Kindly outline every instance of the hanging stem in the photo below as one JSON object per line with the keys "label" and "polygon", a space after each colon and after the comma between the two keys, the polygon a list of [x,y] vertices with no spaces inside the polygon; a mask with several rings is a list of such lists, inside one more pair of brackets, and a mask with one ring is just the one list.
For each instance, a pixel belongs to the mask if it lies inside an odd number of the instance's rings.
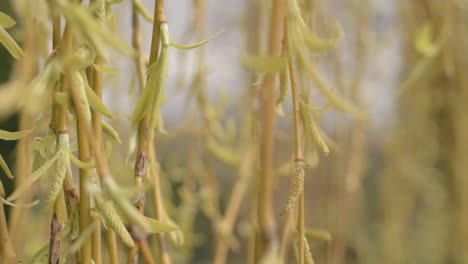
{"label": "hanging stem", "polygon": [[[138,135],[138,145],[134,173],[135,181],[138,186],[142,185],[147,175],[147,169],[150,147],[153,143],[153,132],[150,126],[150,113],[144,115],[139,124]],[[149,62],[152,66],[158,57],[160,41],[160,27],[161,23],[165,23],[166,19],[164,11],[164,0],[155,0],[154,18],[152,38]],[[144,75],[145,67],[143,59],[141,55],[141,50],[139,36],[139,24],[137,12],[135,6],[133,6],[133,15],[132,20],[133,26],[132,43],[138,54],[136,58],[135,63],[137,68],[139,83],[142,89],[144,89],[146,82]],[[147,243],[145,239],[141,239],[134,248],[130,250],[128,258],[129,262],[135,261],[137,259],[138,249],[139,245],[141,247],[143,243]],[[135,204],[142,214],[144,213],[144,194],[142,193]],[[171,263],[167,256],[161,259],[167,261],[163,264]],[[158,239],[159,243],[165,243],[164,239]],[[149,249],[143,257],[148,258]],[[161,253],[161,257],[167,254],[165,253]]]}
{"label": "hanging stem", "polygon": [[[197,50],[197,59],[198,67],[196,75],[197,81],[196,91],[198,108],[201,113],[203,121],[201,131],[202,129],[202,136],[201,141],[204,142],[211,140],[212,123],[208,116],[209,108],[206,89],[205,66],[205,53],[204,46],[200,46]],[[203,155],[206,171],[203,175],[204,184],[213,197],[210,199],[209,210],[215,243],[217,243],[221,239],[218,230],[218,224],[220,216],[220,212],[218,188],[217,180],[213,173],[213,167],[212,160],[205,151]],[[205,35],[206,4],[205,0],[194,0],[195,8],[195,13],[194,28],[199,39],[204,39]]]}
{"label": "hanging stem", "polygon": [[[25,29],[26,27],[25,38],[24,55],[22,60],[16,66],[21,74],[20,79],[21,87],[27,92],[30,87],[29,83],[33,78],[37,70],[37,32],[37,23],[32,19],[25,20]],[[32,162],[32,133],[20,139],[17,145],[16,171],[15,184],[16,187],[21,186],[31,174]],[[10,211],[9,222],[10,238],[14,248],[18,249],[22,249],[23,241],[25,237],[22,233],[24,230],[23,225],[26,212],[25,208],[15,207]],[[19,130],[26,130],[33,128],[33,120],[29,110],[23,109],[20,114],[20,119]],[[20,204],[27,204],[31,199],[32,193],[28,192],[16,201]],[[27,12],[32,12],[38,3],[32,2],[29,6]],[[18,255],[22,253],[17,252]]]}
{"label": "hanging stem", "polygon": [[[221,221],[224,234],[220,235],[226,235],[231,236],[238,215],[242,200],[248,188],[248,183],[254,167],[257,147],[253,144],[249,144],[245,155],[242,161],[241,166],[239,170],[239,177],[235,184],[228,203],[226,209],[225,216]],[[228,251],[228,245],[226,239],[219,239],[216,245],[215,250],[214,259],[213,264],[222,264],[226,262],[227,255]]]}
{"label": "hanging stem", "polygon": [[[153,188],[152,192],[153,198],[153,210],[155,215],[155,219],[162,221],[166,214],[164,206],[162,200],[161,187],[160,176],[161,176],[158,170],[153,168],[152,172],[153,182]],[[170,264],[171,262],[170,256],[168,251],[168,247],[165,234],[161,233],[156,235],[158,244],[158,251],[160,254],[160,262],[163,264]],[[157,164],[157,160],[155,155],[154,144],[150,145],[150,162],[153,167]]]}
{"label": "hanging stem", "polygon": [[[292,56],[290,56],[289,51],[287,26],[285,21],[285,33],[284,42],[287,58],[288,56],[288,63],[290,74],[290,79],[292,94],[293,113],[294,131],[294,142],[295,162],[303,162],[303,150],[301,142],[301,127],[299,109],[299,89],[297,88],[297,84]],[[298,250],[298,264],[304,264],[305,257],[304,236],[304,188],[303,188],[298,200],[297,236]]]}
{"label": "hanging stem", "polygon": [[[260,92],[260,98],[262,110],[261,113],[261,137],[260,164],[261,169],[259,187],[259,199],[258,212],[260,235],[257,245],[258,258],[263,255],[269,249],[277,245],[276,223],[273,211],[273,162],[274,140],[275,108],[275,91],[276,73],[270,73],[265,75]],[[281,50],[282,34],[283,23],[285,15],[284,9],[285,5],[285,0],[274,0],[272,4],[272,12],[271,14],[268,55],[273,57],[279,55]]]}
{"label": "hanging stem", "polygon": [[[4,262],[8,264],[11,263],[17,263],[16,254],[14,250],[9,236],[3,202],[0,202],[0,257]],[[3,186],[0,182],[0,196],[2,197],[6,196],[4,191]]]}
{"label": "hanging stem", "polygon": [[[62,188],[54,204],[54,208],[50,226],[49,262],[55,264],[59,263],[60,251],[60,238],[63,224],[66,222],[67,217],[64,190]],[[67,106],[58,104],[53,101],[52,109],[52,113],[49,127],[55,132],[57,143],[60,134],[64,133],[68,133],[68,129]],[[54,53],[59,48],[61,37],[61,33],[60,16],[56,13],[55,2],[51,0],[49,3],[52,14],[52,48]],[[54,88],[54,92],[66,92],[66,87],[63,82],[58,82]]]}

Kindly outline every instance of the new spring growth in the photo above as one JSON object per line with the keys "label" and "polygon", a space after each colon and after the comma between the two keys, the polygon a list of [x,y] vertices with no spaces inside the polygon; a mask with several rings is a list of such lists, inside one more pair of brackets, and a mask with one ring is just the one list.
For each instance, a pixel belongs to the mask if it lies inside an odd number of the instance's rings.
{"label": "new spring growth", "polygon": [[295,163],[294,174],[291,180],[290,189],[288,199],[285,205],[281,211],[280,215],[283,215],[290,212],[290,211],[295,205],[299,197],[303,190],[305,173],[304,168],[304,162],[301,160],[296,160]]}
{"label": "new spring growth", "polygon": [[139,98],[131,119],[132,126],[135,127],[144,116],[148,114],[150,115],[150,123],[151,131],[158,126],[162,130],[162,119],[160,119],[160,109],[164,99],[164,94],[165,82],[167,78],[167,73],[169,54],[169,46],[179,49],[186,50],[196,48],[207,43],[209,41],[219,35],[222,31],[218,32],[207,39],[192,45],[182,45],[177,43],[170,39],[168,27],[167,23],[162,23],[160,26],[160,35],[161,49],[160,54],[156,62],[148,68],[148,80]]}
{"label": "new spring growth", "polygon": [[328,155],[330,151],[323,137],[320,132],[318,127],[314,120],[313,111],[308,103],[304,102],[304,99],[299,99],[299,110],[301,121],[303,125],[303,128],[307,146],[311,147],[311,140],[313,140],[316,144],[322,151],[326,155]]}
{"label": "new spring growth", "polygon": [[70,171],[70,162],[68,154],[69,138],[68,133],[62,133],[58,135],[57,151],[58,155],[57,160],[54,165],[54,169],[51,178],[51,187],[48,196],[48,202],[52,204],[54,203],[62,188],[63,184],[67,171]]}

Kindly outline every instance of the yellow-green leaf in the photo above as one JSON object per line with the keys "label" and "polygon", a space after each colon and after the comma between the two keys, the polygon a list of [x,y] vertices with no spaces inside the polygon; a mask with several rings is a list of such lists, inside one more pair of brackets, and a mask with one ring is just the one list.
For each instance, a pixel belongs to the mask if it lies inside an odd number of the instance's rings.
{"label": "yellow-green leaf", "polygon": [[328,231],[324,230],[316,229],[306,229],[305,232],[305,236],[306,236],[311,239],[314,239],[326,241],[330,241],[332,240],[332,236],[331,235]]}
{"label": "yellow-green leaf", "polygon": [[6,28],[10,28],[12,27],[16,24],[15,20],[11,18],[11,17],[6,14],[2,12],[0,12],[0,27]]}
{"label": "yellow-green leaf", "polygon": [[8,33],[4,28],[0,27],[0,42],[9,52],[15,59],[19,59],[23,56],[23,52],[19,45],[16,42]]}
{"label": "yellow-green leaf", "polygon": [[438,45],[434,44],[433,39],[433,31],[431,25],[428,23],[426,23],[420,27],[415,36],[413,45],[417,52],[424,56],[433,56],[437,54],[439,49]]}
{"label": "yellow-green leaf", "polygon": [[0,166],[5,173],[8,178],[13,179],[14,177],[7,164],[2,155],[0,153]]}
{"label": "yellow-green leaf", "polygon": [[3,130],[0,130],[0,140],[17,140],[30,134],[33,132],[34,128],[30,128],[32,129],[22,130],[24,131],[11,132]]}
{"label": "yellow-green leaf", "polygon": [[78,168],[83,169],[91,169],[95,167],[95,164],[91,162],[92,163],[86,162],[84,162],[75,157],[69,149],[67,148],[68,155],[73,164],[75,164]]}
{"label": "yellow-green leaf", "polygon": [[333,36],[329,39],[323,39],[308,31],[308,29],[304,27],[301,35],[304,37],[305,42],[309,48],[310,49],[314,51],[322,51],[327,50],[333,47],[338,43],[342,36],[342,30],[339,24],[336,24],[335,29]]}
{"label": "yellow-green leaf", "polygon": [[208,38],[195,44],[189,45],[185,45],[179,44],[175,42],[171,39],[170,41],[170,45],[175,48],[177,49],[186,50],[193,49],[201,46],[220,35],[224,30],[221,30],[219,31]]}
{"label": "yellow-green leaf", "polygon": [[145,231],[151,233],[158,233],[169,232],[174,231],[179,229],[177,227],[167,224],[161,222],[144,216],[140,214],[133,204],[128,201],[125,197],[122,197],[119,186],[114,182],[113,177],[104,177],[103,181],[105,189],[110,197],[114,203],[126,217],[131,223],[135,224],[141,228]]}
{"label": "yellow-green leaf", "polygon": [[120,144],[121,142],[120,136],[119,135],[117,131],[109,124],[103,121],[102,122],[102,126],[104,133],[105,133],[113,139]]}
{"label": "yellow-green leaf", "polygon": [[92,64],[95,70],[102,73],[114,73],[119,71],[119,69],[118,68],[110,67],[105,66],[97,64]]}
{"label": "yellow-green leaf", "polygon": [[109,110],[86,82],[85,87],[86,96],[87,96],[90,107],[94,110],[109,118],[113,119],[114,117],[110,110]]}
{"label": "yellow-green leaf", "polygon": [[7,200],[2,197],[0,197],[0,199],[2,203],[11,207],[24,208],[29,208],[33,207],[39,203],[39,200],[35,200],[32,202],[25,204],[19,204],[13,203]]}

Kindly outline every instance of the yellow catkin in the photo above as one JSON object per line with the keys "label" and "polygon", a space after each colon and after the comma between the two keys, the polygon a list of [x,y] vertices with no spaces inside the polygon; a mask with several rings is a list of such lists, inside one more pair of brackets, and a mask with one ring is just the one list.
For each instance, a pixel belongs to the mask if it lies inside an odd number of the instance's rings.
{"label": "yellow catkin", "polygon": [[276,103],[278,105],[284,102],[284,101],[287,96],[288,92],[289,72],[289,66],[287,62],[287,58],[288,57],[284,56],[284,65],[281,69],[279,79],[280,77],[280,84],[278,96]]}
{"label": "yellow catkin", "polygon": [[288,200],[287,201],[281,212],[281,215],[288,213],[294,206],[303,190],[305,173],[304,169],[304,165],[303,161],[296,161],[295,164],[294,174],[292,179],[291,182]]}
{"label": "yellow catkin", "polygon": [[302,100],[299,100],[299,105],[300,109],[299,109],[301,121],[302,121],[306,138],[306,143],[312,138],[325,155],[328,155],[330,151],[315,122],[314,123],[314,118],[312,112],[311,107]]}
{"label": "yellow catkin", "polygon": [[306,264],[315,264],[315,263],[312,256],[309,244],[307,239],[304,235],[303,237],[304,242],[305,260]]}
{"label": "yellow catkin", "polygon": [[52,203],[55,201],[60,192],[62,188],[63,184],[69,165],[69,160],[67,152],[68,144],[68,134],[58,134],[58,140],[57,151],[59,152],[59,156],[56,161],[54,165],[54,169],[52,175],[51,183],[51,187],[48,196],[48,201]]}
{"label": "yellow catkin", "polygon": [[131,247],[135,246],[134,242],[131,236],[122,221],[120,217],[113,206],[111,201],[105,201],[99,197],[95,199],[97,209],[99,213],[104,219],[106,223],[122,240],[126,246]]}

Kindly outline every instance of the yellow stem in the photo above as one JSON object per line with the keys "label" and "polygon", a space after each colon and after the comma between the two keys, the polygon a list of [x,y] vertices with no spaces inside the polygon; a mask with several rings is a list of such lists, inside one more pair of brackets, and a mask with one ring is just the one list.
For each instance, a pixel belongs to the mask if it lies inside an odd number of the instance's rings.
{"label": "yellow stem", "polygon": [[[261,108],[261,139],[260,162],[261,174],[260,172],[259,192],[258,219],[260,234],[257,251],[259,257],[264,255],[267,250],[277,245],[277,239],[275,215],[273,211],[273,167],[274,135],[275,113],[275,91],[276,73],[270,73],[265,75],[261,88],[260,94]],[[268,55],[274,57],[279,55],[281,50],[283,22],[285,15],[285,0],[274,0],[272,4],[272,10],[270,24]]]}

